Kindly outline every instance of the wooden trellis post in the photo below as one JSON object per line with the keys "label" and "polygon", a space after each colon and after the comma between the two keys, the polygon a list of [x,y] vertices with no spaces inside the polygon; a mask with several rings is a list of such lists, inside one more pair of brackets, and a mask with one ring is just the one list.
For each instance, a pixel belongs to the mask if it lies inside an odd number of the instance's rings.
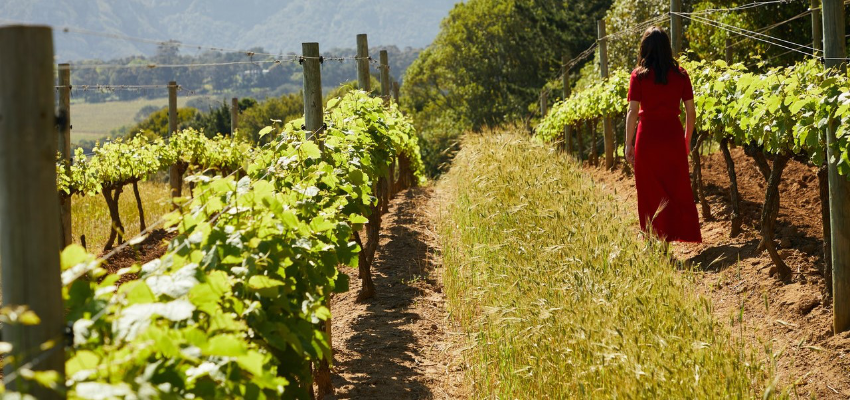
{"label": "wooden trellis post", "polygon": [[[605,157],[605,165],[606,169],[611,169],[614,165],[614,137],[613,124],[609,115],[603,116],[603,130]],[[598,21],[598,30],[600,62],[600,70],[602,79],[605,80],[609,77],[608,64],[608,60],[606,31],[605,20],[603,19]],[[595,142],[594,144],[594,152],[595,150]]]}
{"label": "wooden trellis post", "polygon": [[[829,198],[831,226],[833,277],[832,275],[834,318],[834,333],[840,333],[850,329],[850,183],[845,176],[839,175],[836,162],[831,162],[841,157],[833,151],[833,146],[836,142],[837,121],[833,119],[829,122],[826,134],[827,142],[828,176],[829,186]],[[841,67],[846,54],[844,4],[842,0],[823,0],[822,6],[825,67],[829,69]]]}
{"label": "wooden trellis post", "polygon": [[371,78],[369,65],[370,63],[369,57],[368,38],[366,34],[359,34],[357,37],[357,53],[358,85],[360,89],[371,93]]}
{"label": "wooden trellis post", "polygon": [[[59,126],[58,139],[58,148],[66,168],[66,173],[70,178],[70,166],[72,165],[71,152],[71,119],[70,106],[71,84],[70,64],[65,63],[58,66],[59,80],[59,102],[60,112],[64,119],[64,123]],[[60,242],[62,249],[73,243],[71,212],[71,204],[72,200],[71,195],[59,193],[60,209],[60,216],[62,236]]]}
{"label": "wooden trellis post", "polygon": [[[7,26],[0,28],[0,58],[7,61],[0,63],[0,170],[0,266],[2,270],[2,304],[8,307],[27,306],[41,319],[38,325],[3,324],[3,340],[12,344],[12,351],[4,357],[14,357],[14,361],[4,366],[5,377],[20,376],[19,366],[28,365],[28,369],[36,371],[52,370],[59,373],[58,387],[63,393],[29,384],[29,394],[39,399],[64,399],[65,372],[64,333],[65,323],[60,264],[60,221],[57,197],[56,170],[57,141],[56,136],[54,58],[51,28],[42,26]],[[17,378],[5,388],[12,391],[26,389]]]}
{"label": "wooden trellis post", "polygon": [[238,98],[233,97],[231,101],[231,136],[235,136],[238,128],[239,111],[239,107]]}

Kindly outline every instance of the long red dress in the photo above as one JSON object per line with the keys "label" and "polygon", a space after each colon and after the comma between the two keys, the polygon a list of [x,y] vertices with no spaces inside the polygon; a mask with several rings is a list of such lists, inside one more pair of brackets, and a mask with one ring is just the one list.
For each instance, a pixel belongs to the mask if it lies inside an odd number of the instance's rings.
{"label": "long red dress", "polygon": [[631,74],[628,100],[640,102],[639,122],[635,147],[635,176],[641,229],[647,232],[647,224],[651,221],[653,233],[668,241],[702,242],[699,219],[691,190],[684,130],[679,118],[681,102],[694,99],[691,82],[686,72],[681,67],[678,71],[670,70],[665,85],[655,83],[655,74],[652,70],[645,78],[638,78],[636,71]]}

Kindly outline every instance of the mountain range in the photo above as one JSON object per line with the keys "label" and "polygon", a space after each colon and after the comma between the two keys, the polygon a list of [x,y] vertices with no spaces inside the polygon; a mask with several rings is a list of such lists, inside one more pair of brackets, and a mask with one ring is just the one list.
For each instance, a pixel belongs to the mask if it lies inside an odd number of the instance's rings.
{"label": "mountain range", "polygon": [[[355,47],[357,33],[368,33],[370,46],[395,45],[401,47],[427,47],[438,33],[441,21],[458,0],[0,0],[0,25],[15,22],[47,24],[55,27],[54,44],[57,61],[75,61],[83,59],[112,59],[134,55],[151,55],[157,50],[155,44],[109,37],[117,35],[156,40],[177,40],[187,44],[238,49],[262,48],[271,53],[301,52],[301,42],[319,42],[322,50]],[[109,34],[103,35],[79,33],[80,30]],[[64,33],[63,27],[73,28]]]}

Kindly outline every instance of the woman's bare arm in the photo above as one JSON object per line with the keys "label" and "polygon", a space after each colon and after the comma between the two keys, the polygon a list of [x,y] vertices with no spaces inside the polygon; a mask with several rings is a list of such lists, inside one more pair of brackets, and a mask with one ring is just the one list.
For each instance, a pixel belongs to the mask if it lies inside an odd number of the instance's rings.
{"label": "woman's bare arm", "polygon": [[694,100],[689,100],[684,102],[686,114],[686,123],[685,136],[686,146],[689,154],[690,152],[690,147],[691,139],[695,126],[696,113],[695,111]]}
{"label": "woman's bare arm", "polygon": [[627,113],[626,124],[626,130],[625,134],[626,140],[626,144],[625,153],[627,161],[632,165],[634,165],[634,151],[636,131],[640,107],[640,103],[637,101],[629,101],[629,109]]}

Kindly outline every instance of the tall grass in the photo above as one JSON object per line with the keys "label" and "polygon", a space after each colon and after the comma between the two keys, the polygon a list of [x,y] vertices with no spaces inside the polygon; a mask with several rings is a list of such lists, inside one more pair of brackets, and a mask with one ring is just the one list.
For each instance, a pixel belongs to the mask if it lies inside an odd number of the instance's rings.
{"label": "tall grass", "polygon": [[638,237],[636,211],[627,209],[583,175],[578,164],[544,146],[510,133],[467,137],[452,169],[438,185],[444,205],[437,219],[446,270],[445,282],[451,315],[460,323],[470,341],[466,357],[467,372],[478,398],[523,399],[612,398],[692,399],[761,397],[771,382],[769,368],[744,351],[712,317],[710,301],[697,295],[686,271],[682,273],[656,246]]}
{"label": "tall grass", "polygon": [[[72,233],[74,237],[74,242],[80,244],[80,235],[86,235],[86,246],[92,251],[96,252],[102,249],[108,238],[111,227],[111,221],[106,203],[102,195],[90,196],[79,196],[75,195],[72,199]],[[149,227],[165,214],[171,210],[170,188],[167,182],[153,181],[145,181],[138,184],[146,222]],[[140,233],[139,214],[131,184],[127,185],[119,198],[119,211],[125,230],[125,237],[130,238]]]}

